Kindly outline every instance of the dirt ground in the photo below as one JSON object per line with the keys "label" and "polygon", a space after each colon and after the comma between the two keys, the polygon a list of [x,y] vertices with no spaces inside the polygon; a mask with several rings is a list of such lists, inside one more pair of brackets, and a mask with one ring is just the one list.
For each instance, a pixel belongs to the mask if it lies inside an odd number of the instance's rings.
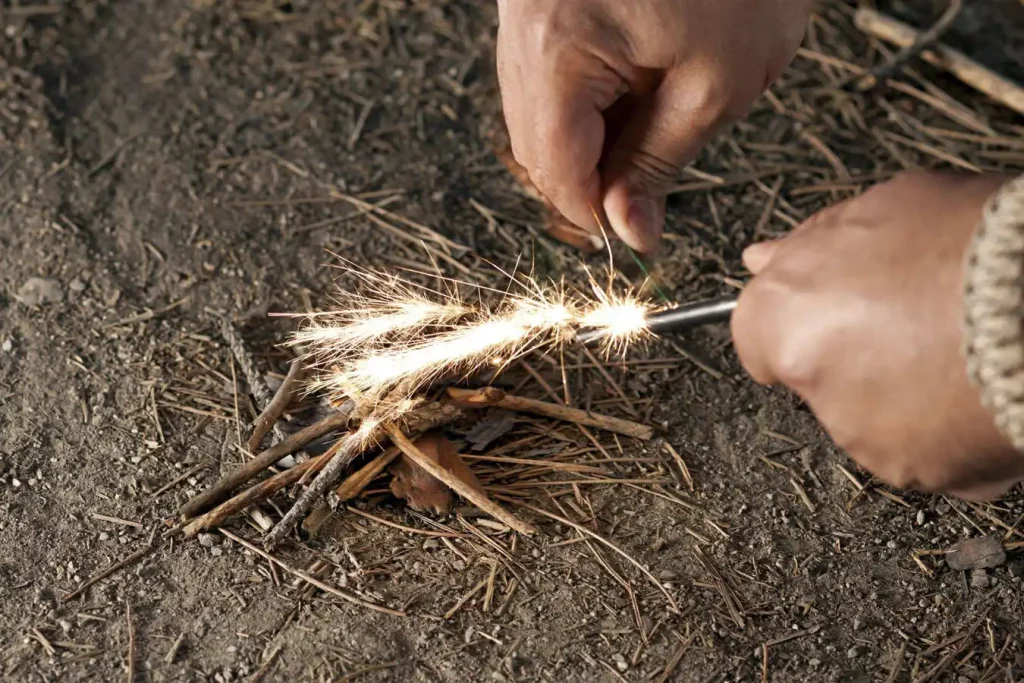
{"label": "dirt ground", "polygon": [[[217,534],[200,541],[161,537],[177,506],[240,461],[232,364],[218,321],[235,318],[267,372],[282,372],[279,343],[293,324],[268,314],[328,305],[335,275],[328,250],[374,268],[423,262],[422,249],[396,229],[386,230],[339,196],[356,195],[436,230],[483,258],[509,266],[520,252],[542,272],[581,277],[578,254],[543,237],[543,217],[495,157],[490,140],[498,104],[492,65],[495,13],[491,3],[436,0],[51,2],[4,2],[0,17],[0,679],[17,681],[171,680],[548,681],[1015,681],[1024,678],[1024,559],[1019,552],[991,570],[953,571],[935,551],[981,534],[1020,542],[1024,491],[984,506],[880,488],[830,445],[807,410],[785,392],[758,388],[744,377],[722,326],[636,352],[635,358],[671,359],[648,366],[609,366],[628,402],[596,374],[581,393],[604,412],[625,416],[627,402],[662,433],[648,444],[599,435],[604,447],[633,459],[609,470],[616,479],[670,479],[669,485],[578,485],[561,509],[647,568],[659,585],[606,545],[579,542],[577,530],[518,508],[541,531],[530,538],[491,533],[492,544],[425,537],[353,514],[338,514],[328,535],[275,551],[297,568],[322,559],[320,579],[408,613],[391,617],[316,591]],[[661,273],[667,294],[678,301],[723,292],[742,277],[739,249],[906,167],[1018,170],[1024,168],[1022,119],[924,64],[868,94],[838,88],[849,76],[883,61],[886,47],[854,29],[852,4],[820,3],[802,52],[780,84],[697,160],[673,196]],[[1024,82],[1024,8],[1013,0],[971,3],[947,40],[1009,76]],[[435,528],[383,494],[355,507],[408,528]],[[938,16],[942,3],[882,3],[882,8],[923,25]],[[145,547],[155,537],[155,550],[68,600],[74,588]],[[664,444],[676,448],[693,474],[690,488]],[[493,596],[459,601],[492,575]],[[261,508],[272,518],[288,506],[287,494]],[[555,499],[538,487],[535,504],[556,512]],[[575,444],[585,440],[565,425],[549,428]],[[256,540],[252,526],[233,520],[231,532]],[[526,420],[502,444],[540,429]],[[480,263],[466,251],[458,261],[473,269]]]}

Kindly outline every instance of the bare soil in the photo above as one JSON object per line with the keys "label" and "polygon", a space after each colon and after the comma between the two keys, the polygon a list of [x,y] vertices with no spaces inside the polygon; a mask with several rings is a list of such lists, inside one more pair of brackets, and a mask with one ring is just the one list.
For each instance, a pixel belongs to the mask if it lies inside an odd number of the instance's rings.
{"label": "bare soil", "polygon": [[[543,236],[544,218],[495,157],[490,140],[498,107],[492,60],[495,13],[491,3],[427,0],[54,2],[6,2],[0,12],[0,626],[0,679],[16,681],[148,680],[218,681],[261,680],[458,681],[1015,681],[1024,677],[1022,556],[982,572],[953,571],[939,555],[913,556],[983,534],[1020,542],[1024,493],[985,506],[881,488],[830,444],[807,409],[785,391],[757,388],[741,373],[723,327],[636,351],[636,358],[672,358],[657,371],[609,366],[631,401],[663,435],[647,445],[600,436],[605,447],[628,457],[661,459],[617,466],[616,478],[668,477],[669,487],[583,486],[563,504],[582,523],[649,568],[662,589],[609,549],[592,550],[571,528],[519,510],[542,530],[533,537],[494,536],[508,557],[456,540],[450,545],[351,514],[338,515],[329,534],[279,551],[295,567],[327,559],[325,580],[409,612],[407,618],[379,614],[313,590],[219,535],[198,541],[160,538],[178,505],[238,462],[233,363],[218,330],[223,317],[236,319],[268,373],[282,373],[280,343],[292,323],[266,314],[328,305],[334,285],[329,251],[377,268],[424,261],[420,247],[358,215],[336,193],[359,195],[433,228],[484,258],[509,266],[521,252],[543,273],[580,277],[579,255]],[[858,34],[846,3],[820,4],[803,52],[778,86],[697,160],[671,201],[669,238],[659,266],[664,290],[677,301],[723,292],[742,276],[738,250],[756,237],[781,233],[818,209],[909,166],[1018,171],[1024,168],[1021,119],[968,88],[918,63],[893,85],[862,94],[835,89],[852,67],[880,64],[885,46]],[[1024,8],[1012,0],[970,4],[947,40],[1019,81],[1024,81]],[[431,528],[392,498],[382,494],[357,506],[408,528]],[[626,417],[615,393],[596,373],[576,398]],[[68,601],[62,597],[145,545],[156,532],[155,550]],[[941,3],[883,3],[883,8],[924,26],[938,15]],[[479,592],[446,619],[444,615],[489,574],[498,565],[493,605]],[[24,286],[32,277],[50,280],[51,301],[37,302]],[[691,491],[663,443],[681,453],[694,477]],[[289,497],[279,496],[264,511],[275,519]],[[551,429],[582,445],[580,433],[564,426]],[[211,466],[161,491],[201,462]],[[233,532],[255,539],[253,529],[235,520]],[[498,217],[489,224],[473,201]]]}

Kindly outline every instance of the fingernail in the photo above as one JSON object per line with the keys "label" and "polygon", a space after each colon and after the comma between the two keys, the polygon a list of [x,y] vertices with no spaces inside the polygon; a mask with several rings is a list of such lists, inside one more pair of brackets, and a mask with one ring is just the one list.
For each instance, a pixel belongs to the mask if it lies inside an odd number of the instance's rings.
{"label": "fingernail", "polygon": [[630,199],[627,216],[627,227],[634,238],[641,251],[647,252],[654,251],[658,245],[661,231],[660,220],[660,213],[657,205],[653,200],[643,197],[635,197]]}

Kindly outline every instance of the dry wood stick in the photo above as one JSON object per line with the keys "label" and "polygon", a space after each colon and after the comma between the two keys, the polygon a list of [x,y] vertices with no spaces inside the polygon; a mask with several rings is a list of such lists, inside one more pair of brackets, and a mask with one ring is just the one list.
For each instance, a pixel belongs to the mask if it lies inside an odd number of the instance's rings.
{"label": "dry wood stick", "polygon": [[127,672],[127,683],[134,683],[135,675],[135,637],[134,626],[132,618],[131,602],[126,602],[126,618],[128,634]]}
{"label": "dry wood stick", "polygon": [[354,498],[394,460],[401,453],[399,449],[393,447],[380,455],[349,476],[345,480],[336,490],[336,495],[340,502],[345,502]]}
{"label": "dry wood stick", "polygon": [[194,497],[178,510],[184,521],[208,510],[223,500],[236,487],[248,481],[284,457],[297,451],[310,442],[333,431],[346,427],[355,404],[351,401],[346,401],[334,414],[293,434],[281,442],[264,451],[235,470],[224,476],[211,487]]}
{"label": "dry wood stick", "polygon": [[523,522],[486,496],[486,494],[471,487],[426,455],[396,426],[389,426],[388,430],[393,442],[401,451],[429,474],[445,484],[461,496],[469,501],[488,514],[520,533],[532,534],[536,529]]}
{"label": "dry wood stick", "polygon": [[291,574],[324,591],[357,605],[376,611],[394,616],[408,616],[405,612],[388,608],[368,602],[323,582],[310,575],[287,564],[281,560],[242,538],[224,529],[219,529],[220,533],[258,555],[280,567]]}
{"label": "dry wood stick", "polygon": [[493,386],[478,390],[454,388],[447,389],[448,398],[456,405],[469,408],[495,406],[515,411],[524,412],[592,427],[644,440],[652,439],[653,431],[649,426],[623,419],[593,413],[557,404],[507,394]]}
{"label": "dry wood stick", "polygon": [[963,0],[951,0],[946,10],[932,26],[919,34],[911,44],[902,48],[885,63],[875,69],[867,76],[859,80],[858,85],[861,89],[865,89],[896,74],[903,66],[916,57],[925,49],[936,43],[949,28],[957,17],[962,9]]}
{"label": "dry wood stick", "polygon": [[[921,58],[932,65],[947,71],[964,83],[970,86],[1019,113],[1024,115],[1024,88],[1012,81],[988,69],[959,51],[942,44],[938,44],[921,52]],[[859,8],[855,15],[855,26],[862,31],[903,48],[913,45],[920,35],[916,29],[900,21],[882,13],[868,8]]]}
{"label": "dry wood stick", "polygon": [[253,424],[253,432],[247,443],[247,447],[252,453],[258,449],[263,438],[276,424],[290,403],[293,396],[293,390],[303,377],[304,369],[301,359],[294,359],[291,364],[284,380],[273,397],[262,411]]}
{"label": "dry wood stick", "polygon": [[212,510],[192,520],[184,529],[186,536],[193,536],[202,531],[220,526],[223,522],[251,505],[261,502],[280,490],[300,480],[306,473],[319,471],[337,452],[345,440],[343,436],[327,452],[297,465],[262,481],[229,499]]}
{"label": "dry wood stick", "polygon": [[227,342],[234,357],[242,368],[251,393],[261,407],[271,403],[272,397],[264,379],[258,371],[248,350],[240,334],[234,324],[226,318],[221,322],[221,334]]}
{"label": "dry wood stick", "polygon": [[[388,436],[387,425],[382,424],[359,438],[342,439],[344,442],[334,458],[323,468],[317,477],[303,493],[281,520],[267,535],[265,542],[266,548],[271,549],[281,542],[309,512],[318,499],[337,481],[345,467],[365,450],[366,444],[383,441]],[[461,416],[461,411],[453,406],[436,403],[431,403],[410,414],[405,420],[410,431],[420,432],[435,428]]]}

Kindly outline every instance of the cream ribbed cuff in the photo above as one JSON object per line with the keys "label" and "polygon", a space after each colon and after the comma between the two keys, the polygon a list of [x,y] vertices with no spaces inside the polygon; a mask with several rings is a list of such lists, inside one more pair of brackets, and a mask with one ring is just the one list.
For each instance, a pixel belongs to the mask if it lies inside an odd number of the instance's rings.
{"label": "cream ribbed cuff", "polygon": [[983,405],[993,414],[997,426],[1017,449],[1024,452],[1024,175],[1005,183],[986,203],[982,219],[968,251],[964,277],[963,341],[969,377],[980,389]]}

